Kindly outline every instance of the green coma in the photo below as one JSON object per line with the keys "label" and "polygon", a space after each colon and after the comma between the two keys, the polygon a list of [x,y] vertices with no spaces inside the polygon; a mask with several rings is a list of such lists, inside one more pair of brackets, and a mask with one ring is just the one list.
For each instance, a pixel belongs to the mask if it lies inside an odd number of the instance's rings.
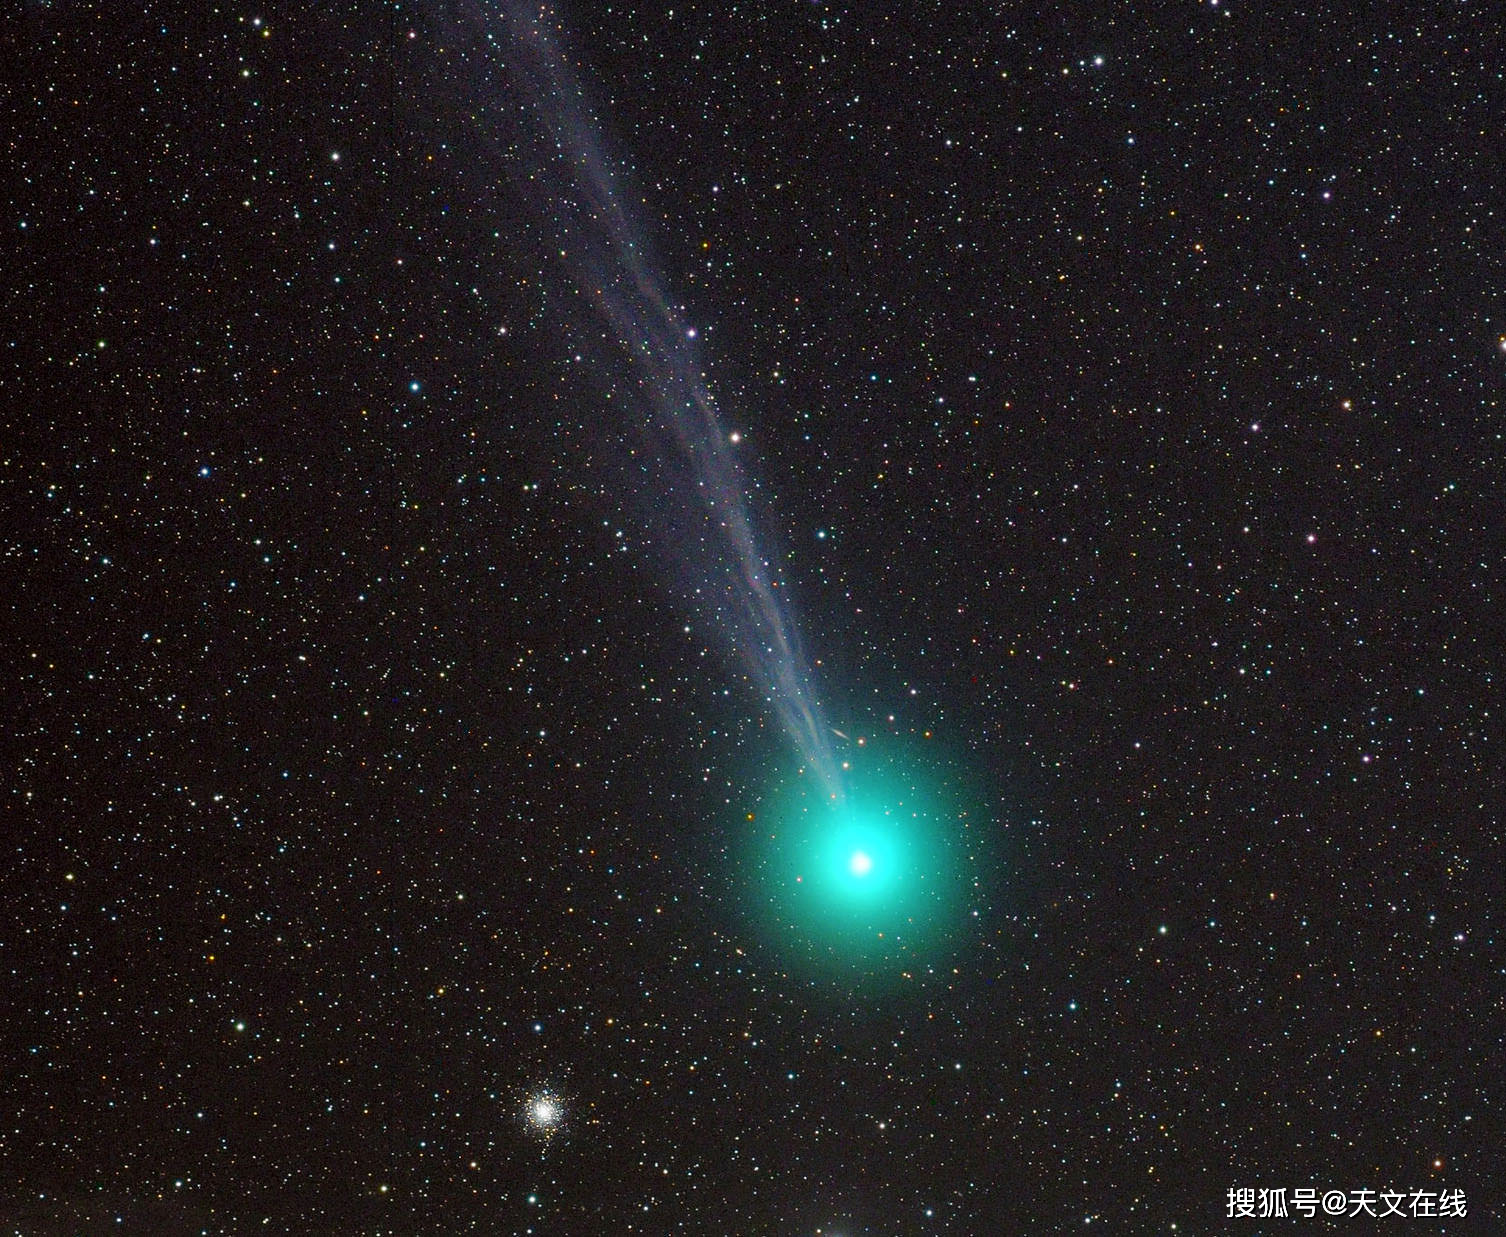
{"label": "green coma", "polygon": [[811,966],[846,975],[900,976],[931,966],[966,915],[963,893],[975,858],[980,824],[957,777],[923,745],[885,739],[856,745],[845,755],[843,788],[836,793],[807,766],[793,771],[770,785],[749,814],[749,859],[755,919],[775,950],[798,966]]}

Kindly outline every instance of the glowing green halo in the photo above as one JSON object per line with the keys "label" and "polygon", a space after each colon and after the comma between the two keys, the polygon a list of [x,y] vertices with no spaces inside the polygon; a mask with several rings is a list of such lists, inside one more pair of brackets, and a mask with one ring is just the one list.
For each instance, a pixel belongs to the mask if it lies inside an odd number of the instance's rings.
{"label": "glowing green halo", "polygon": [[778,955],[794,966],[849,977],[908,976],[933,964],[968,916],[969,869],[976,863],[981,824],[961,780],[925,745],[880,738],[844,750],[844,786],[835,794],[810,767],[800,767],[773,782],[747,814],[746,871],[751,878],[753,915],[761,935]]}

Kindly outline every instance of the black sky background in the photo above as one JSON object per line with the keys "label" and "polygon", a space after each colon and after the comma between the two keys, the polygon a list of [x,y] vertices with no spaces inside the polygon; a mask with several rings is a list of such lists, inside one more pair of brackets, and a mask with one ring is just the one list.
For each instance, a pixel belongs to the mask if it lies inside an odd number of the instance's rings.
{"label": "black sky background", "polygon": [[[789,748],[723,641],[684,604],[662,478],[633,448],[631,368],[548,248],[550,202],[521,188],[538,158],[500,127],[473,9],[332,5],[311,11],[28,4],[1,35],[6,164],[0,562],[8,618],[1,947],[0,1226],[12,1233],[909,1233],[1277,1231],[1326,1221],[1228,1219],[1233,1186],[1466,1192],[1469,1217],[1408,1222],[1459,1234],[1500,1226],[1502,995],[1499,715],[1503,322],[1502,71],[1496,23],[1472,5],[1275,12],[1239,4],[618,6],[560,11],[560,29],[731,427],[835,726],[934,747],[985,787],[997,854],[935,972],[878,990],[813,974],[750,928],[738,832]],[[529,1098],[549,1091],[564,1107],[557,1132],[529,1127]]]}

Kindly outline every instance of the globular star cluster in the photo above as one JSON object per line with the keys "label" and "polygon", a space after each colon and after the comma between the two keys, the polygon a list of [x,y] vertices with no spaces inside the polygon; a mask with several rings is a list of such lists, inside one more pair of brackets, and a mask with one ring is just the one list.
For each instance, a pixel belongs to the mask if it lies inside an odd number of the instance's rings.
{"label": "globular star cluster", "polygon": [[550,1092],[543,1092],[530,1098],[527,1105],[527,1118],[531,1128],[536,1132],[548,1136],[558,1131],[564,1116],[564,1108],[562,1102]]}
{"label": "globular star cluster", "polygon": [[0,776],[0,1233],[137,1235],[789,1234],[795,1237],[1298,1231],[1297,1191],[1341,1192],[1355,1232],[1399,1196],[1407,1231],[1503,1232],[1502,646],[1506,372],[1499,34],[1488,6],[1158,4],[760,3],[99,4],[24,2],[2,26],[0,585],[7,642]]}

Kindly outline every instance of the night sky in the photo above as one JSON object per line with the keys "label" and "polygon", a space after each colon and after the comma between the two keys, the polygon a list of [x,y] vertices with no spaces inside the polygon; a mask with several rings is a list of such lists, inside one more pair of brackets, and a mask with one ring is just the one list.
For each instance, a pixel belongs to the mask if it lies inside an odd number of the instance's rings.
{"label": "night sky", "polygon": [[[504,3],[128,6],[25,0],[1,28],[0,586],[6,618],[0,900],[0,1231],[9,1234],[908,1234],[1506,1231],[1506,1009],[1501,759],[1506,336],[1506,88],[1499,23],[1483,5],[1313,6],[1304,15],[1231,0],[1017,6],[796,2],[569,5],[543,13],[564,94],[529,93]],[[936,811],[906,842],[946,896],[871,906],[830,938],[772,854],[821,744],[860,782],[869,754]],[[725,589],[741,570],[690,465],[724,454],[821,719],[819,742],[792,738]],[[613,203],[677,335],[650,356],[603,305],[630,273],[589,231],[603,216],[565,191],[570,136],[609,169]],[[662,425],[675,363],[713,396],[722,438],[685,444]],[[1349,1222],[1301,1217],[1297,1191],[1341,1191]],[[853,880],[890,853],[865,841]]]}

